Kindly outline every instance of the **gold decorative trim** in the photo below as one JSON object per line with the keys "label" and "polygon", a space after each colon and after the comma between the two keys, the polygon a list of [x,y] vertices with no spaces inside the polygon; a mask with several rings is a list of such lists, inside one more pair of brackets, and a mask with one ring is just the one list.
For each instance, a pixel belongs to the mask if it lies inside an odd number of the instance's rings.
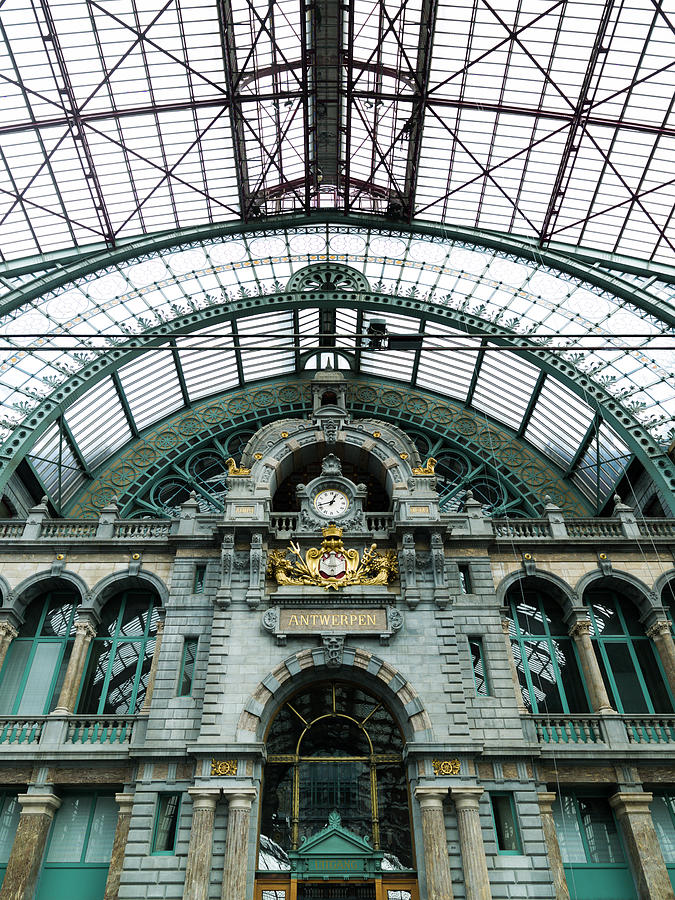
{"label": "gold decorative trim", "polygon": [[211,776],[236,776],[238,769],[238,759],[222,760],[211,759]]}
{"label": "gold decorative trim", "polygon": [[234,459],[230,456],[225,462],[228,468],[228,474],[230,477],[237,476],[250,476],[251,472],[250,468],[242,467],[238,467]]}
{"label": "gold decorative trim", "polygon": [[299,546],[291,542],[289,549],[296,558],[292,560],[286,557],[288,550],[274,550],[269,554],[267,574],[280,585],[318,585],[328,590],[356,584],[367,585],[384,585],[394,580],[398,574],[398,561],[395,551],[389,549],[383,553],[378,552],[374,543],[360,555],[356,549],[345,549],[342,539],[342,529],[332,524],[322,529],[324,540],[319,548],[312,547],[306,551],[303,557]]}
{"label": "gold decorative trim", "polygon": [[459,775],[461,767],[459,759],[446,759],[444,760],[433,760],[432,764],[435,776],[452,776]]}
{"label": "gold decorative trim", "polygon": [[435,475],[435,467],[437,463],[437,459],[430,457],[423,466],[417,467],[413,467],[412,471],[413,475],[417,475],[421,476],[428,475]]}

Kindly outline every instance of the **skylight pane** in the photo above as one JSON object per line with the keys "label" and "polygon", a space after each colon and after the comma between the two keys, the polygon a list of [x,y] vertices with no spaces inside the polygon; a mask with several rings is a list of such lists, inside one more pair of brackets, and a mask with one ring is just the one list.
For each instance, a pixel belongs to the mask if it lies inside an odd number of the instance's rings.
{"label": "skylight pane", "polygon": [[89,390],[67,410],[65,418],[89,468],[93,470],[99,462],[111,456],[125,443],[131,439],[132,435],[115,386],[110,378],[105,378]]}
{"label": "skylight pane", "polygon": [[567,467],[588,429],[593,418],[593,410],[575,394],[554,378],[548,375],[525,432],[525,437],[563,468]]}
{"label": "skylight pane", "polygon": [[[528,404],[540,370],[533,365],[512,353],[499,350],[485,353],[476,384],[472,405],[515,429],[519,427]],[[503,389],[506,384],[510,385],[507,391]]]}
{"label": "skylight pane", "polygon": [[457,331],[435,323],[428,322],[425,329],[426,334],[420,358],[416,382],[419,387],[430,389],[446,396],[462,400],[466,398],[473,374],[478,354],[472,350],[458,350],[459,347],[467,348],[469,343],[463,334]]}
{"label": "skylight pane", "polygon": [[[179,360],[190,398],[194,400],[224,391],[238,384],[236,353],[231,349],[223,349],[232,346],[232,330],[229,323],[224,322],[194,333],[187,337],[177,339],[176,344],[179,351]],[[187,346],[200,348],[193,350],[182,349]]]}
{"label": "skylight pane", "polygon": [[238,328],[241,359],[245,380],[254,380],[270,377],[294,370],[295,364],[292,335],[293,329],[293,318],[291,312],[277,312],[270,314],[259,315],[238,319]]}
{"label": "skylight pane", "polygon": [[120,369],[119,376],[137,428],[141,430],[158,421],[181,407],[184,402],[171,350],[155,350],[141,353],[138,358]]}

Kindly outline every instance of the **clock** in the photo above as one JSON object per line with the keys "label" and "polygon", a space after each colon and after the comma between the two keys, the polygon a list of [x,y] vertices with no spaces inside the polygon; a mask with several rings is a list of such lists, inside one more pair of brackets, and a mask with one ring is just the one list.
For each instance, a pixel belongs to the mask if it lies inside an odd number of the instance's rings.
{"label": "clock", "polygon": [[313,504],[316,511],[320,516],[327,518],[335,518],[341,516],[348,510],[350,503],[348,496],[342,491],[334,488],[327,488],[319,491],[314,497]]}

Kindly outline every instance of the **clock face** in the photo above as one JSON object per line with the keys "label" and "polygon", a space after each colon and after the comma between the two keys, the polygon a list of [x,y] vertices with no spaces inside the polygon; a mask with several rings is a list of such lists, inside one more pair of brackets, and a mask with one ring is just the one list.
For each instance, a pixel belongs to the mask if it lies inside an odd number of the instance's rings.
{"label": "clock face", "polygon": [[345,513],[349,506],[349,498],[342,491],[335,489],[325,489],[318,492],[314,499],[314,506],[318,514],[327,518],[334,518]]}

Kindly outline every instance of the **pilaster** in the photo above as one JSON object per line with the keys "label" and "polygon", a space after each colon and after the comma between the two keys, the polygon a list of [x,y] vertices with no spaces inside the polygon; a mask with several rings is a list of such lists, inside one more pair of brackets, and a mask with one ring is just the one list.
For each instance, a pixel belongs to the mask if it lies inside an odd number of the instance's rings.
{"label": "pilaster", "polygon": [[33,900],[36,888],[50,826],[55,813],[61,804],[60,798],[50,792],[46,794],[24,794],[18,796],[21,812],[0,895],[0,900]]}
{"label": "pilaster", "polygon": [[453,900],[452,886],[444,818],[443,800],[447,795],[447,788],[439,788],[431,786],[418,786],[415,790],[415,796],[420,804],[428,900]]}
{"label": "pilaster", "polygon": [[637,886],[639,900],[674,900],[675,896],[654,827],[649,806],[654,794],[644,792],[618,792],[608,799],[617,816]]}
{"label": "pilaster", "polygon": [[491,900],[491,892],[486,858],[479,813],[479,800],[484,791],[482,787],[474,786],[451,787],[451,795],[455,804],[464,874],[466,900]]}
{"label": "pilaster", "polygon": [[185,885],[183,895],[184,900],[208,900],[212,862],[213,838],[216,805],[220,794],[220,789],[193,788],[188,791],[192,798],[193,813],[186,867]]}
{"label": "pilaster", "polygon": [[541,814],[542,826],[545,838],[549,862],[553,879],[556,900],[571,900],[566,880],[561,852],[554,820],[552,807],[557,795],[552,792],[540,792],[538,797]]}
{"label": "pilaster", "polygon": [[223,790],[229,804],[222,892],[222,900],[247,900],[246,891],[248,844],[251,807],[256,795],[255,788],[240,788]]}
{"label": "pilaster", "polygon": [[134,795],[130,793],[116,793],[115,798],[119,808],[116,827],[111,855],[111,860],[105,887],[104,900],[117,900],[127,842],[130,826]]}

